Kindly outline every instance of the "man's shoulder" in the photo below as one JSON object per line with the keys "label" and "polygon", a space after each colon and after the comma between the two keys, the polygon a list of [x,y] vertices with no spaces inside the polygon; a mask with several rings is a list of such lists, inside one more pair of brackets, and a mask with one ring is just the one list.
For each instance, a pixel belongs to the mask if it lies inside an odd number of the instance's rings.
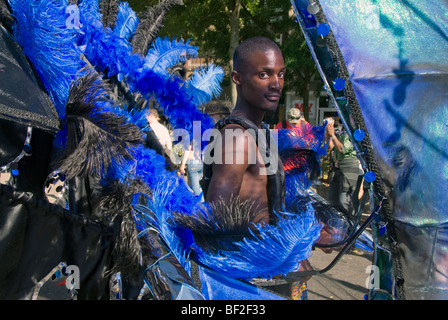
{"label": "man's shoulder", "polygon": [[250,137],[249,141],[254,141],[257,135],[258,129],[255,124],[254,124],[247,119],[239,116],[228,116],[215,124],[214,128],[215,136],[221,136],[221,140],[226,140],[232,139],[237,141],[241,141]]}
{"label": "man's shoulder", "polygon": [[242,126],[244,125],[236,124],[228,124],[221,128],[220,132],[223,137],[230,137],[241,138],[241,139],[249,136],[254,138],[256,135],[256,130],[253,128],[249,128]]}
{"label": "man's shoulder", "polygon": [[246,130],[242,125],[235,123],[229,123],[231,124],[227,124],[222,127],[221,130],[222,131],[229,129],[233,130],[236,129],[241,129]]}

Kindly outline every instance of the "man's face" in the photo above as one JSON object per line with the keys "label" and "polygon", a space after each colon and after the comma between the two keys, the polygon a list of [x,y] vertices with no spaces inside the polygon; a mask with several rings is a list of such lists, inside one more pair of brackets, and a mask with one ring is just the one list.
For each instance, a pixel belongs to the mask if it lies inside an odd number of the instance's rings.
{"label": "man's face", "polygon": [[265,112],[276,111],[284,84],[284,75],[286,70],[283,57],[279,50],[270,49],[267,51],[255,51],[247,62],[242,66],[234,79],[234,81],[240,89],[245,104]]}

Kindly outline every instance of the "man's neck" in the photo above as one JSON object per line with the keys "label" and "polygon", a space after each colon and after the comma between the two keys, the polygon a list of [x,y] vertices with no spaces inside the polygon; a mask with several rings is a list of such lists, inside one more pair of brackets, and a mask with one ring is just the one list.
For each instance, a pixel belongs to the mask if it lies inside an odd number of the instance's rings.
{"label": "man's neck", "polygon": [[231,114],[233,116],[239,116],[245,118],[250,121],[254,123],[257,127],[261,128],[261,126],[265,112],[257,110],[258,111],[249,110],[249,108],[244,108],[237,104]]}

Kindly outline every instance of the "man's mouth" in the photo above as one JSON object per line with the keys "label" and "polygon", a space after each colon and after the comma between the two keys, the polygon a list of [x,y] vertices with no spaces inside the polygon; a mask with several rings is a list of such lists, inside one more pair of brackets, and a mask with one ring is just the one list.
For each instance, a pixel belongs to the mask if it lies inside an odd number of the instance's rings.
{"label": "man's mouth", "polygon": [[268,94],[270,95],[265,95],[265,96],[267,100],[272,102],[276,102],[280,100],[280,95],[276,94]]}

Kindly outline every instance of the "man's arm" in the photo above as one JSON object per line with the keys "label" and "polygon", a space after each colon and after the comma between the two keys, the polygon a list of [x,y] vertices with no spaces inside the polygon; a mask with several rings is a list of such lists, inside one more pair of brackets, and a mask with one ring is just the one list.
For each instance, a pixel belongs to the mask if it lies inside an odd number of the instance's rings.
{"label": "man's arm", "polygon": [[333,121],[332,123],[328,123],[326,127],[326,132],[329,139],[330,140],[329,147],[330,151],[334,146],[337,149],[339,153],[342,153],[343,151],[343,145],[338,139],[335,134],[334,125]]}

